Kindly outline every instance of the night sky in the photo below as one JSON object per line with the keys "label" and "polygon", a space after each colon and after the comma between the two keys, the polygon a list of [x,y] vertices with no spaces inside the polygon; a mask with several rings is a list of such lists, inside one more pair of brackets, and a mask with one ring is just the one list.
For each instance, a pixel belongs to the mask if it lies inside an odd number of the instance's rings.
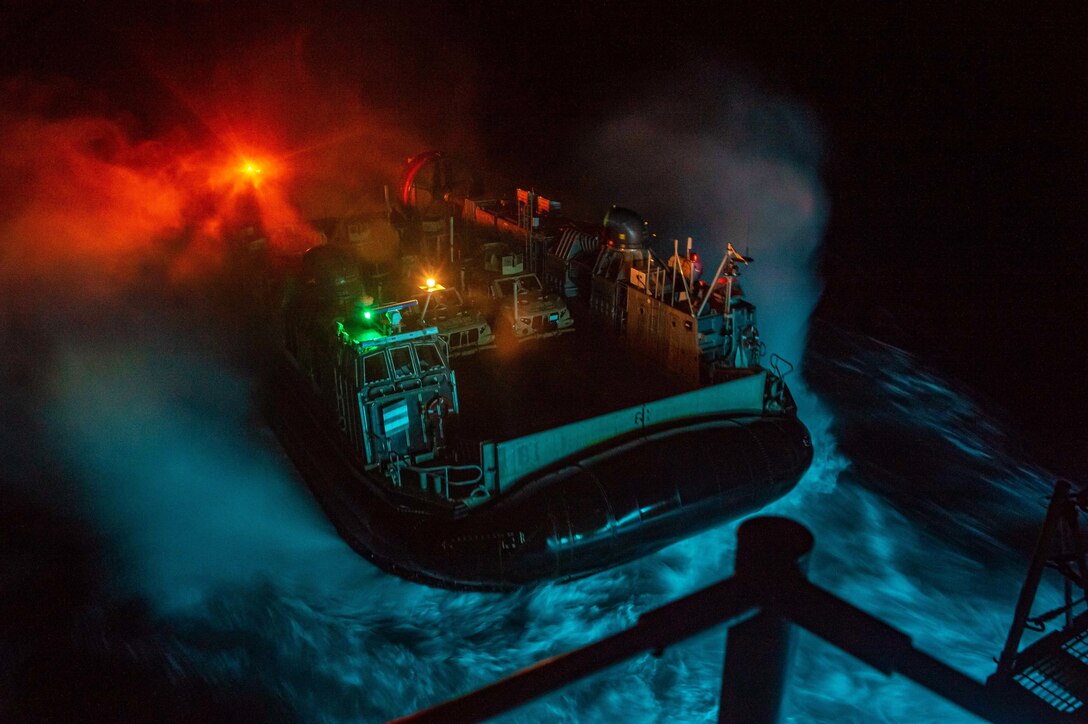
{"label": "night sky", "polygon": [[[187,2],[8,2],[0,6],[0,344],[5,476],[48,475],[21,446],[40,444],[38,362],[51,363],[56,350],[38,334],[52,313],[69,318],[118,297],[140,304],[147,288],[184,290],[222,261],[215,234],[241,212],[231,187],[217,172],[248,153],[271,159],[265,211],[283,222],[373,208],[407,156],[432,148],[459,155],[481,172],[494,194],[525,184],[561,200],[574,217],[597,220],[612,202],[641,210],[663,236],[752,242],[752,256],[766,255],[768,219],[721,202],[747,196],[715,187],[744,182],[731,163],[756,159],[811,182],[791,198],[823,243],[796,246],[799,266],[816,270],[819,294],[807,346],[821,350],[821,332],[842,328],[908,350],[1001,420],[1033,463],[1083,482],[1088,475],[1088,297],[1082,289],[1088,263],[1088,11],[1075,2],[1006,14],[979,3],[936,9],[920,3],[836,5],[802,12],[775,2],[709,11],[696,3],[531,3]],[[0,489],[1,522],[38,521],[0,542],[30,546],[56,530],[49,565],[98,570],[83,561],[95,535],[41,511],[32,500]],[[51,599],[44,575],[29,602]],[[19,604],[0,612],[23,628]],[[234,713],[245,717],[245,692],[238,693]],[[41,611],[28,619],[36,625],[53,614]]]}

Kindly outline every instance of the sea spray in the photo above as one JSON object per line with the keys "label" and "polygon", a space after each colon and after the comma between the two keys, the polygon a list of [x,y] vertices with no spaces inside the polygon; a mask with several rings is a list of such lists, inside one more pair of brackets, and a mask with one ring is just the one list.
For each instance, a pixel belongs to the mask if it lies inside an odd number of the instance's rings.
{"label": "sea spray", "polygon": [[129,588],[166,609],[195,604],[214,588],[257,577],[282,576],[292,569],[302,575],[308,566],[290,564],[293,556],[304,554],[308,560],[349,554],[304,490],[296,485],[270,437],[262,438],[250,422],[254,414],[250,380],[222,359],[199,347],[215,338],[191,336],[183,326],[143,309],[136,313],[124,307],[97,306],[98,313],[111,312],[111,335],[79,325],[66,329],[63,320],[52,330],[63,343],[54,351],[42,416],[59,459],[82,484],[80,507],[119,550]]}

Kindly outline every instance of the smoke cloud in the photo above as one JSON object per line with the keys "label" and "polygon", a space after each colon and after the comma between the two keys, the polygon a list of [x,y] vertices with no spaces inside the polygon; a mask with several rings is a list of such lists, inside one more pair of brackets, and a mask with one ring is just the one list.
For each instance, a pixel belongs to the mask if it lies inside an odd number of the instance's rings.
{"label": "smoke cloud", "polygon": [[[114,568],[106,578],[124,595],[146,596],[162,610],[190,604],[219,587],[265,574],[311,576],[314,559],[337,560],[349,555],[257,423],[245,330],[237,327],[230,263],[250,229],[305,225],[305,219],[371,210],[381,204],[381,184],[394,180],[404,157],[425,148],[423,132],[400,117],[393,54],[382,55],[380,19],[347,18],[368,32],[338,36],[340,28],[258,22],[239,35],[227,11],[193,5],[177,9],[176,26],[134,15],[140,29],[125,36],[121,51],[127,72],[100,80],[25,72],[7,77],[0,90],[0,330],[2,411],[13,424],[0,434],[4,494],[29,495],[50,510],[64,509],[95,532]],[[444,100],[439,77],[433,86],[416,85],[412,92]],[[471,124],[461,123],[453,135],[469,142]]]}
{"label": "smoke cloud", "polygon": [[[117,565],[110,578],[123,595],[143,594],[166,608],[189,602],[217,586],[272,569],[298,550],[343,548],[277,460],[253,433],[247,417],[254,414],[241,336],[234,340],[217,282],[227,251],[222,240],[247,208],[280,223],[297,216],[277,178],[255,184],[237,173],[237,160],[216,146],[201,145],[190,129],[181,128],[158,138],[137,138],[123,120],[84,115],[55,118],[43,113],[6,114],[0,121],[6,142],[0,161],[8,204],[0,221],[0,274],[5,411],[28,425],[6,430],[0,443],[23,462],[18,470],[4,466],[5,484],[14,485],[92,524]],[[43,471],[58,469],[64,475],[47,482]]]}
{"label": "smoke cloud", "polygon": [[802,358],[808,319],[819,297],[820,289],[812,258],[820,244],[828,212],[827,200],[819,176],[823,150],[818,121],[803,105],[739,75],[714,66],[696,66],[676,76],[697,79],[699,83],[662,90],[650,90],[638,106],[622,111],[598,128],[581,153],[596,173],[597,189],[585,189],[586,194],[598,199],[602,209],[613,203],[637,209],[648,221],[662,253],[671,254],[671,239],[692,236],[694,248],[712,270],[730,242],[742,254],[747,248],[756,261],[744,272],[741,283],[749,282],[769,351],[776,352],[796,365]]}
{"label": "smoke cloud", "polygon": [[[150,623],[204,611],[217,595],[273,580],[294,590],[381,591],[384,579],[344,583],[342,577],[375,573],[343,545],[307,494],[261,421],[254,401],[248,337],[239,325],[229,263],[248,227],[298,226],[307,218],[372,210],[406,156],[454,138],[471,147],[472,126],[443,92],[469,103],[473,95],[438,72],[430,85],[417,83],[410,93],[440,107],[454,131],[444,138],[427,122],[405,121],[397,76],[400,58],[379,43],[391,19],[329,18],[319,31],[230,4],[87,4],[71,9],[36,3],[0,12],[5,52],[0,64],[0,343],[0,508],[7,599],[0,633],[1,685],[0,719],[71,719],[108,711],[187,720],[222,710],[229,719],[269,719],[249,707],[249,680],[212,681],[170,645],[172,633]],[[433,65],[466,68],[435,51]]]}
{"label": "smoke cloud", "polygon": [[[657,251],[666,256],[672,254],[672,240],[693,237],[693,247],[704,261],[704,275],[711,275],[729,243],[755,259],[742,273],[741,284],[757,308],[759,330],[768,350],[800,369],[803,360],[810,319],[822,289],[814,264],[830,209],[820,177],[823,143],[819,122],[805,106],[738,73],[717,66],[695,63],[675,77],[689,79],[667,89],[650,89],[635,104],[622,109],[589,136],[580,153],[596,175],[582,192],[602,209],[613,203],[639,210],[657,236]],[[842,470],[845,464],[838,453],[831,433],[832,415],[809,389],[800,373],[787,378],[804,420],[814,438],[817,458],[812,471]],[[836,476],[813,474],[806,477],[806,489],[829,490]]]}

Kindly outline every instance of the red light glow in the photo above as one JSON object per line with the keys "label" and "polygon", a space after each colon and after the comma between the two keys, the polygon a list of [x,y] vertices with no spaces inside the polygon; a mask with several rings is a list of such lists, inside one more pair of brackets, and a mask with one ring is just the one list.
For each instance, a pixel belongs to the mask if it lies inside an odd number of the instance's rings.
{"label": "red light glow", "polygon": [[364,103],[355,76],[347,85],[330,82],[325,71],[313,76],[307,64],[309,35],[291,30],[195,65],[189,45],[174,47],[151,34],[141,49],[148,71],[171,95],[174,102],[113,117],[83,114],[57,115],[54,101],[68,91],[23,80],[0,87],[0,207],[0,284],[45,278],[66,279],[110,293],[143,269],[164,270],[171,280],[189,278],[217,269],[227,247],[251,229],[274,245],[294,248],[312,243],[314,234],[304,219],[382,210],[382,201],[368,197],[401,171],[404,151],[423,145],[397,114],[377,112]]}
{"label": "red light glow", "polygon": [[72,273],[89,265],[97,272],[83,275],[106,290],[155,259],[168,270],[170,278],[180,280],[217,268],[233,235],[248,227],[267,229],[303,224],[285,189],[286,166],[267,154],[210,148],[179,132],[162,139],[133,139],[123,124],[103,118],[52,119],[4,114],[0,116],[0,130],[7,141],[0,153],[0,180],[19,180],[18,193],[6,193],[0,207],[0,281]]}

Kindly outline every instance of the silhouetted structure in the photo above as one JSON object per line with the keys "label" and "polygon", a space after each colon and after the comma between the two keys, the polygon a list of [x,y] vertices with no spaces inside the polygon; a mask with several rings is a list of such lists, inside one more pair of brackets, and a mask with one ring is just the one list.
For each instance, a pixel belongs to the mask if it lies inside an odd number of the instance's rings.
{"label": "silhouetted structure", "polygon": [[[1073,597],[1067,597],[1068,606],[1045,616],[1066,612],[1066,627],[1016,654],[1024,624],[1040,620],[1027,618],[1043,567],[1050,561],[1079,587],[1084,588],[1084,545],[1077,518],[1084,509],[1085,495],[1069,495],[1069,484],[1059,481],[998,672],[983,684],[914,648],[910,637],[806,580],[805,563],[814,541],[809,530],[786,518],[756,517],[739,527],[735,576],[643,615],[634,627],[525,669],[481,689],[396,721],[410,723],[480,720],[498,715],[639,653],[660,650],[724,622],[728,629],[719,721],[727,722],[776,722],[791,658],[791,624],[798,625],[888,675],[900,674],[970,712],[989,721],[1032,723],[1082,721],[1087,664],[1085,626],[1088,614],[1072,615]],[[1058,533],[1062,541],[1073,546],[1051,554],[1051,542]]]}

